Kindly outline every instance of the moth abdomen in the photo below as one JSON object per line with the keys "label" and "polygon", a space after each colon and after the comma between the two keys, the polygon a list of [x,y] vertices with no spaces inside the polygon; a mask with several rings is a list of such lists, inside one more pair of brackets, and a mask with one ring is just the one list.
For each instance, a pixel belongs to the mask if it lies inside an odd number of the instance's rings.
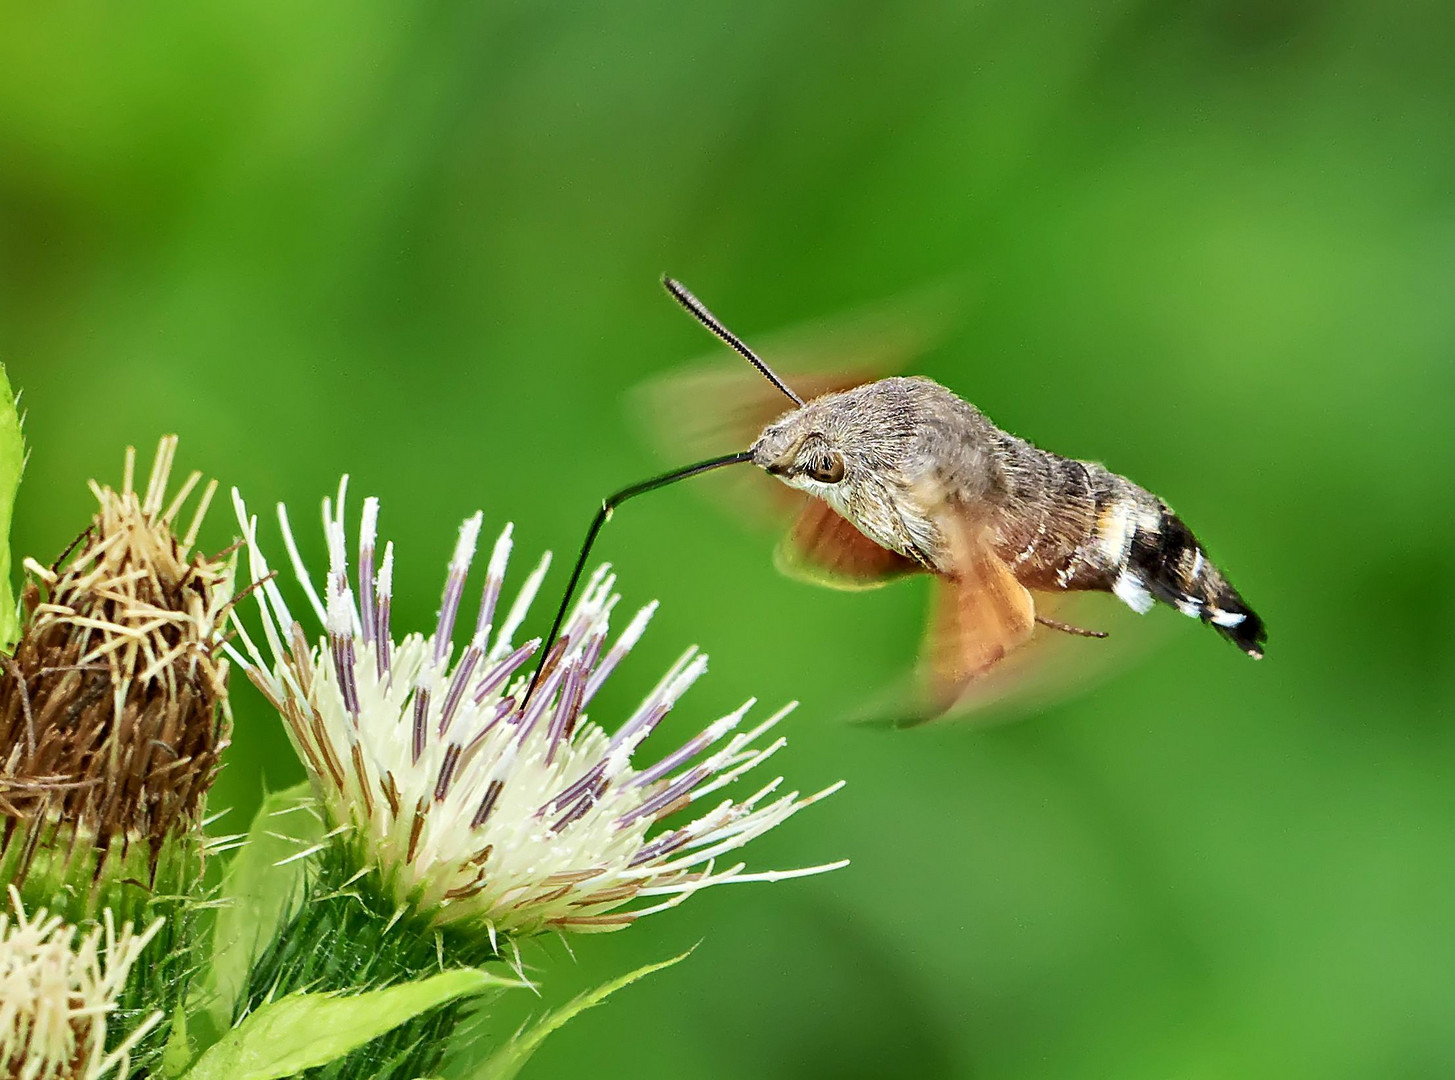
{"label": "moth abdomen", "polygon": [[1135,523],[1113,591],[1134,609],[1145,611],[1155,598],[1207,623],[1251,657],[1262,658],[1267,629],[1259,616],[1250,608],[1209,557],[1186,524],[1158,500],[1142,505],[1130,516]]}

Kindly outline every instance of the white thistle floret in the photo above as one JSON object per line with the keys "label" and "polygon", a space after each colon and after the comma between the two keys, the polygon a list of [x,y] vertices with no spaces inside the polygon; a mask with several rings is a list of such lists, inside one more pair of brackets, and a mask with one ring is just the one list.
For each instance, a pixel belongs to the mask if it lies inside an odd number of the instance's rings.
{"label": "white thistle floret", "polygon": [[103,923],[83,934],[57,916],[48,916],[44,908],[27,917],[16,888],[9,889],[12,912],[0,911],[0,1076],[31,1080],[95,1080],[115,1068],[122,1077],[128,1072],[130,1050],[163,1018],[160,1010],[144,1020],[111,1053],[106,1053],[107,1020],[140,953],[162,925],[160,918],[139,935],[127,923],[118,933],[110,908],[103,911]]}
{"label": "white thistle floret", "polygon": [[479,512],[461,526],[433,635],[391,636],[393,544],[377,547],[378,500],[365,500],[358,546],[357,592],[348,574],[344,515],[345,477],[335,503],[325,499],[323,517],[330,562],[324,596],[317,595],[280,507],[279,517],[290,561],[324,634],[314,646],[286,603],[258,544],[257,523],[234,490],[234,501],[249,549],[250,572],[262,618],[261,647],[240,623],[237,659],[281,714],[333,825],[352,831],[367,868],[377,868],[401,905],[410,904],[438,923],[472,923],[491,934],[613,930],[681,901],[697,889],[722,883],[785,879],[838,868],[842,862],[785,871],[748,873],[742,863],[720,866],[722,858],[840,786],[809,795],[777,794],[781,776],[741,799],[724,798],[682,826],[664,830],[658,823],[721,789],[774,754],[785,740],[765,738],[792,708],[788,706],[742,732],[751,700],[648,768],[632,765],[636,751],[706,667],[706,657],[689,648],[630,717],[611,733],[589,720],[583,710],[643,633],[656,605],[645,606],[608,648],[608,619],[619,599],[608,566],[596,570],[567,620],[539,686],[527,695],[537,641],[512,643],[550,563],[546,555],[528,577],[498,630],[493,626],[512,543],[508,525],[492,549],[476,620],[457,659],[452,637],[483,521]]}

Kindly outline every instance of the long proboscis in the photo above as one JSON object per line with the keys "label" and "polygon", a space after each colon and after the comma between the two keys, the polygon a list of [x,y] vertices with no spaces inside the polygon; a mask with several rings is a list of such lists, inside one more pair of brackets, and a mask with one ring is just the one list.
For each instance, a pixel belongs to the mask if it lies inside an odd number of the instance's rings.
{"label": "long proboscis", "polygon": [[[528,700],[540,682],[579,583],[590,552],[601,530],[617,506],[633,497],[718,468],[751,461],[751,450],[710,459],[631,485],[603,499],[587,533],[550,630],[542,644],[537,664],[523,701]],[[664,274],[662,283],[671,296],[706,328],[755,367],[764,377],[798,406],[802,407],[805,403],[758,355],[709,311],[706,306],[679,282]]]}
{"label": "long proboscis", "polygon": [[559,607],[549,632],[542,643],[536,668],[522,702],[528,701],[541,679],[552,649],[559,635],[569,607],[577,589],[591,550],[601,530],[617,507],[634,497],[725,466],[750,462],[753,458],[750,450],[706,460],[633,484],[604,498],[588,530]]}

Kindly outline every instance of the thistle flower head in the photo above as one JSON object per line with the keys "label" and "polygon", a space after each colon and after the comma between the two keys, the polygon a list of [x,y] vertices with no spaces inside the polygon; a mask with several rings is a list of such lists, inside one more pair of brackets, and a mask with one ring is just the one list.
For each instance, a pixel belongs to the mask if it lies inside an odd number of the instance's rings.
{"label": "thistle flower head", "polygon": [[[282,507],[278,509],[288,556],[323,634],[316,645],[286,604],[258,544],[257,524],[235,495],[262,617],[262,643],[255,643],[239,625],[247,672],[281,714],[333,825],[348,834],[366,867],[377,869],[401,906],[410,905],[436,922],[511,933],[615,930],[709,885],[796,876],[841,866],[752,874],[725,857],[838,786],[805,798],[778,792],[780,777],[737,798],[712,796],[770,757],[784,742],[768,736],[788,709],[750,723],[751,701],[649,765],[637,764],[639,749],[706,666],[706,658],[689,649],[631,715],[609,730],[590,719],[585,710],[646,628],[655,604],[642,609],[614,639],[607,623],[619,599],[607,567],[597,571],[570,615],[534,692],[526,693],[536,641],[513,642],[548,567],[542,558],[503,615],[500,603],[512,536],[508,525],[489,556],[479,604],[456,650],[454,639],[483,518],[477,513],[461,526],[433,633],[395,637],[391,627],[393,544],[377,544],[378,500],[365,500],[358,536],[356,585],[348,570],[343,485],[336,501],[323,503],[330,569],[321,595],[301,562]],[[687,820],[668,829],[662,819],[680,813]]]}
{"label": "thistle flower head", "polygon": [[162,1019],[160,1011],[153,1014],[122,1038],[114,1050],[107,1054],[108,1017],[115,1011],[130,969],[161,925],[160,919],[139,935],[126,923],[119,932],[108,908],[101,923],[85,933],[42,910],[27,917],[16,889],[8,890],[13,913],[0,910],[0,1075],[26,1080],[92,1080],[119,1066],[118,1075],[127,1075],[130,1052],[141,1038]]}
{"label": "thistle flower head", "polygon": [[19,644],[0,681],[0,810],[19,818],[53,818],[80,826],[103,840],[146,841],[155,849],[174,826],[195,824],[227,739],[226,660],[219,652],[232,595],[232,561],[190,552],[216,483],[207,485],[181,536],[175,522],[202,477],[194,472],[168,501],[167,490],[177,439],[162,438],[145,492],[134,491],[135,453],[128,448],[121,491],[91,483],[100,507],[89,529],[53,568],[25,560],[34,582],[27,590],[29,617]]}

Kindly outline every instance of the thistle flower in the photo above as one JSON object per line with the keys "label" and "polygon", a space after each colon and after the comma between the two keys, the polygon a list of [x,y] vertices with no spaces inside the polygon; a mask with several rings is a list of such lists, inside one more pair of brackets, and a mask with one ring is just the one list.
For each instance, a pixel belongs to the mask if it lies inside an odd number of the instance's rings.
{"label": "thistle flower", "polygon": [[[234,493],[262,618],[262,646],[238,627],[245,654],[236,657],[282,717],[330,821],[354,852],[358,870],[372,868],[400,911],[412,909],[438,928],[520,936],[542,931],[616,930],[711,885],[812,875],[843,863],[755,874],[723,858],[840,786],[803,798],[774,779],[739,799],[706,800],[771,757],[785,741],[767,738],[788,708],[744,729],[752,700],[649,765],[635,762],[639,749],[706,667],[706,657],[689,648],[630,717],[609,732],[584,711],[645,630],[656,605],[647,605],[609,645],[608,620],[619,599],[606,566],[597,571],[570,616],[534,692],[526,693],[537,640],[516,645],[513,640],[546,573],[548,556],[533,569],[502,619],[499,604],[512,543],[509,525],[493,546],[477,611],[462,650],[452,642],[483,521],[478,513],[461,525],[434,631],[395,638],[391,625],[394,545],[377,543],[378,500],[365,499],[359,535],[357,587],[348,575],[344,504],[347,477],[336,502],[323,502],[330,570],[321,596],[301,561],[283,507],[278,510],[288,556],[313,614],[325,631],[315,646],[287,605],[258,543],[257,524]],[[666,828],[663,820],[681,812],[691,820]]]}
{"label": "thistle flower", "polygon": [[[84,933],[43,909],[27,918],[17,890],[11,885],[9,893],[14,915],[0,910],[0,1075],[26,1080],[95,1080],[115,1068],[123,1077],[129,1069],[131,1049],[162,1019],[158,1010],[123,1035],[108,1031],[108,1018],[113,1015],[131,969],[162,925],[160,918],[138,935],[128,923],[118,930],[109,910],[101,924]],[[107,1052],[109,1037],[116,1047]]]}

